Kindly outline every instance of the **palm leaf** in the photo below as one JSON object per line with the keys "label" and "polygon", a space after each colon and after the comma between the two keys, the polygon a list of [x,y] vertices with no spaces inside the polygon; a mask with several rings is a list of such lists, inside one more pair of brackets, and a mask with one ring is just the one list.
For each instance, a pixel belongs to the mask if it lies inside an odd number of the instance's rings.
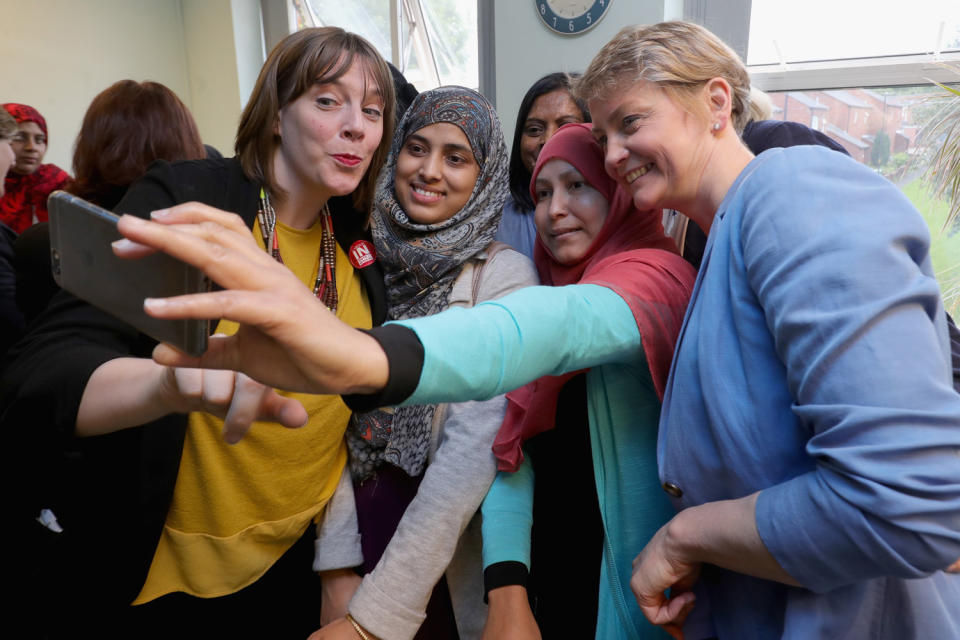
{"label": "palm leaf", "polygon": [[[926,172],[926,180],[935,196],[945,199],[949,204],[949,210],[944,226],[944,230],[952,230],[960,225],[960,90],[935,81],[930,81],[946,92],[941,95],[944,103],[935,116],[924,127],[921,137],[923,144],[933,150],[933,156]],[[943,65],[956,73],[960,79],[960,66],[952,65]]]}

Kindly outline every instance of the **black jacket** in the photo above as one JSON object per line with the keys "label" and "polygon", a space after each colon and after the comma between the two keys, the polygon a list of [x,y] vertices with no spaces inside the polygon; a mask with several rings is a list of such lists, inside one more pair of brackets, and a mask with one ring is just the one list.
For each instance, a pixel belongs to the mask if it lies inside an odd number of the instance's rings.
{"label": "black jacket", "polygon": [[[142,587],[169,508],[181,455],[187,421],[185,415],[173,414],[139,428],[91,438],[74,438],[73,433],[79,402],[90,375],[103,363],[122,356],[149,357],[156,342],[129,326],[62,291],[56,294],[23,340],[10,351],[0,390],[3,430],[13,462],[6,467],[11,487],[18,487],[13,513],[25,552],[21,557],[27,577],[13,583],[39,583],[49,604],[51,585],[61,585],[65,598],[90,601],[78,606],[105,610],[130,603]],[[192,200],[239,214],[252,228],[257,208],[259,187],[245,177],[236,158],[154,164],[145,176],[131,187],[114,211],[147,217],[151,211]],[[341,205],[332,209],[336,239],[346,252],[355,240],[365,238],[365,217]],[[382,272],[376,263],[359,271],[370,301],[374,324],[384,321],[386,309]],[[42,507],[53,508],[66,532],[56,536],[56,548],[36,547],[36,526],[32,521]]]}

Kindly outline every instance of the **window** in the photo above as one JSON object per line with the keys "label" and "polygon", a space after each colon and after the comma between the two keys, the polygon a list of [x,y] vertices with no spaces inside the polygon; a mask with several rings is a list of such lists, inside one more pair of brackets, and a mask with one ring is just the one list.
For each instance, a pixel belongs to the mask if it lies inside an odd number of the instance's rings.
{"label": "window", "polygon": [[467,0],[294,0],[298,27],[335,25],[364,36],[421,91],[442,85],[457,84],[477,89],[479,84],[478,21],[476,1]]}
{"label": "window", "polygon": [[915,54],[935,54],[960,50],[960,3],[955,0],[916,0],[906,3],[901,0],[881,0],[837,2],[833,0],[807,0],[802,3],[785,3],[780,0],[752,0],[747,65],[791,63]]}
{"label": "window", "polygon": [[[769,93],[773,104],[772,119],[791,120],[813,127],[840,144],[850,155],[896,183],[926,219],[931,232],[931,255],[946,307],[954,316],[960,314],[960,223],[946,224],[951,201],[931,196],[930,160],[944,138],[923,139],[924,126],[944,116],[947,97],[930,80],[946,84],[960,82],[960,3],[955,0],[915,0],[908,4],[893,0],[809,0],[801,5],[773,0],[731,2],[733,9],[720,18],[703,8],[708,28],[712,20],[721,26],[721,36],[744,49],[753,85]],[[685,0],[685,10],[695,11],[703,0]],[[743,24],[749,24],[749,34],[742,33]]]}

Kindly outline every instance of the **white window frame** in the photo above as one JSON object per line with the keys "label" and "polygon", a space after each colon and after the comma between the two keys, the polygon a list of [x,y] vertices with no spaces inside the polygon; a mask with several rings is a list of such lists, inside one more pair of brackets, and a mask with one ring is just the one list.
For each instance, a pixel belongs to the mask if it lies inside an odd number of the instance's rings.
{"label": "white window frame", "polygon": [[[424,18],[422,0],[389,0],[391,30],[390,34],[391,52],[390,61],[404,73],[414,51],[428,83],[435,87],[441,84],[438,64]],[[478,68],[479,90],[493,102],[495,83],[494,56],[492,32],[494,22],[493,3],[489,0],[476,0],[478,12]],[[290,17],[288,23],[292,31],[294,11],[291,0],[282,0]],[[315,25],[323,24],[308,1],[304,3]],[[261,5],[277,5],[277,0],[261,0]]]}
{"label": "white window frame", "polygon": [[[764,91],[793,91],[923,85],[933,81],[944,83],[956,83],[956,73],[944,67],[943,63],[960,64],[960,52],[939,52],[940,43],[930,43],[934,53],[807,62],[752,65],[747,67],[753,85]],[[731,46],[745,60],[747,47],[751,14],[751,0],[732,0],[710,3],[705,0],[684,0],[684,18],[709,28]]]}
{"label": "white window frame", "polygon": [[749,65],[748,69],[754,86],[764,91],[792,91],[922,85],[928,84],[932,81],[944,83],[955,83],[957,79],[956,73],[946,68],[943,63],[960,64],[960,53],[951,52],[938,55],[928,54],[823,61],[819,62],[789,63],[774,65]]}

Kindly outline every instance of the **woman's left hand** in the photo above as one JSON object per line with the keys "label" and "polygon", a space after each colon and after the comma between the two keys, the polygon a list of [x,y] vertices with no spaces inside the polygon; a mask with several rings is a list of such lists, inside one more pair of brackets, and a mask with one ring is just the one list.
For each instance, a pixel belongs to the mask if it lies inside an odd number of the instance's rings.
{"label": "woman's left hand", "polygon": [[[634,560],[631,586],[645,616],[654,624],[661,625],[676,638],[682,638],[682,625],[694,605],[694,595],[690,590],[698,579],[702,562],[748,575],[793,586],[801,585],[783,569],[765,546],[758,532],[755,515],[758,492],[740,499],[711,502],[683,509],[658,531]],[[670,598],[663,593],[670,588]]]}
{"label": "woman's left hand", "polygon": [[[668,524],[662,527],[634,560],[631,587],[642,611],[651,623],[661,626],[675,638],[682,638],[682,624],[694,606],[695,595],[690,590],[699,576],[701,563],[684,558],[677,545],[671,543]],[[671,592],[669,598],[664,593],[668,588]]]}

